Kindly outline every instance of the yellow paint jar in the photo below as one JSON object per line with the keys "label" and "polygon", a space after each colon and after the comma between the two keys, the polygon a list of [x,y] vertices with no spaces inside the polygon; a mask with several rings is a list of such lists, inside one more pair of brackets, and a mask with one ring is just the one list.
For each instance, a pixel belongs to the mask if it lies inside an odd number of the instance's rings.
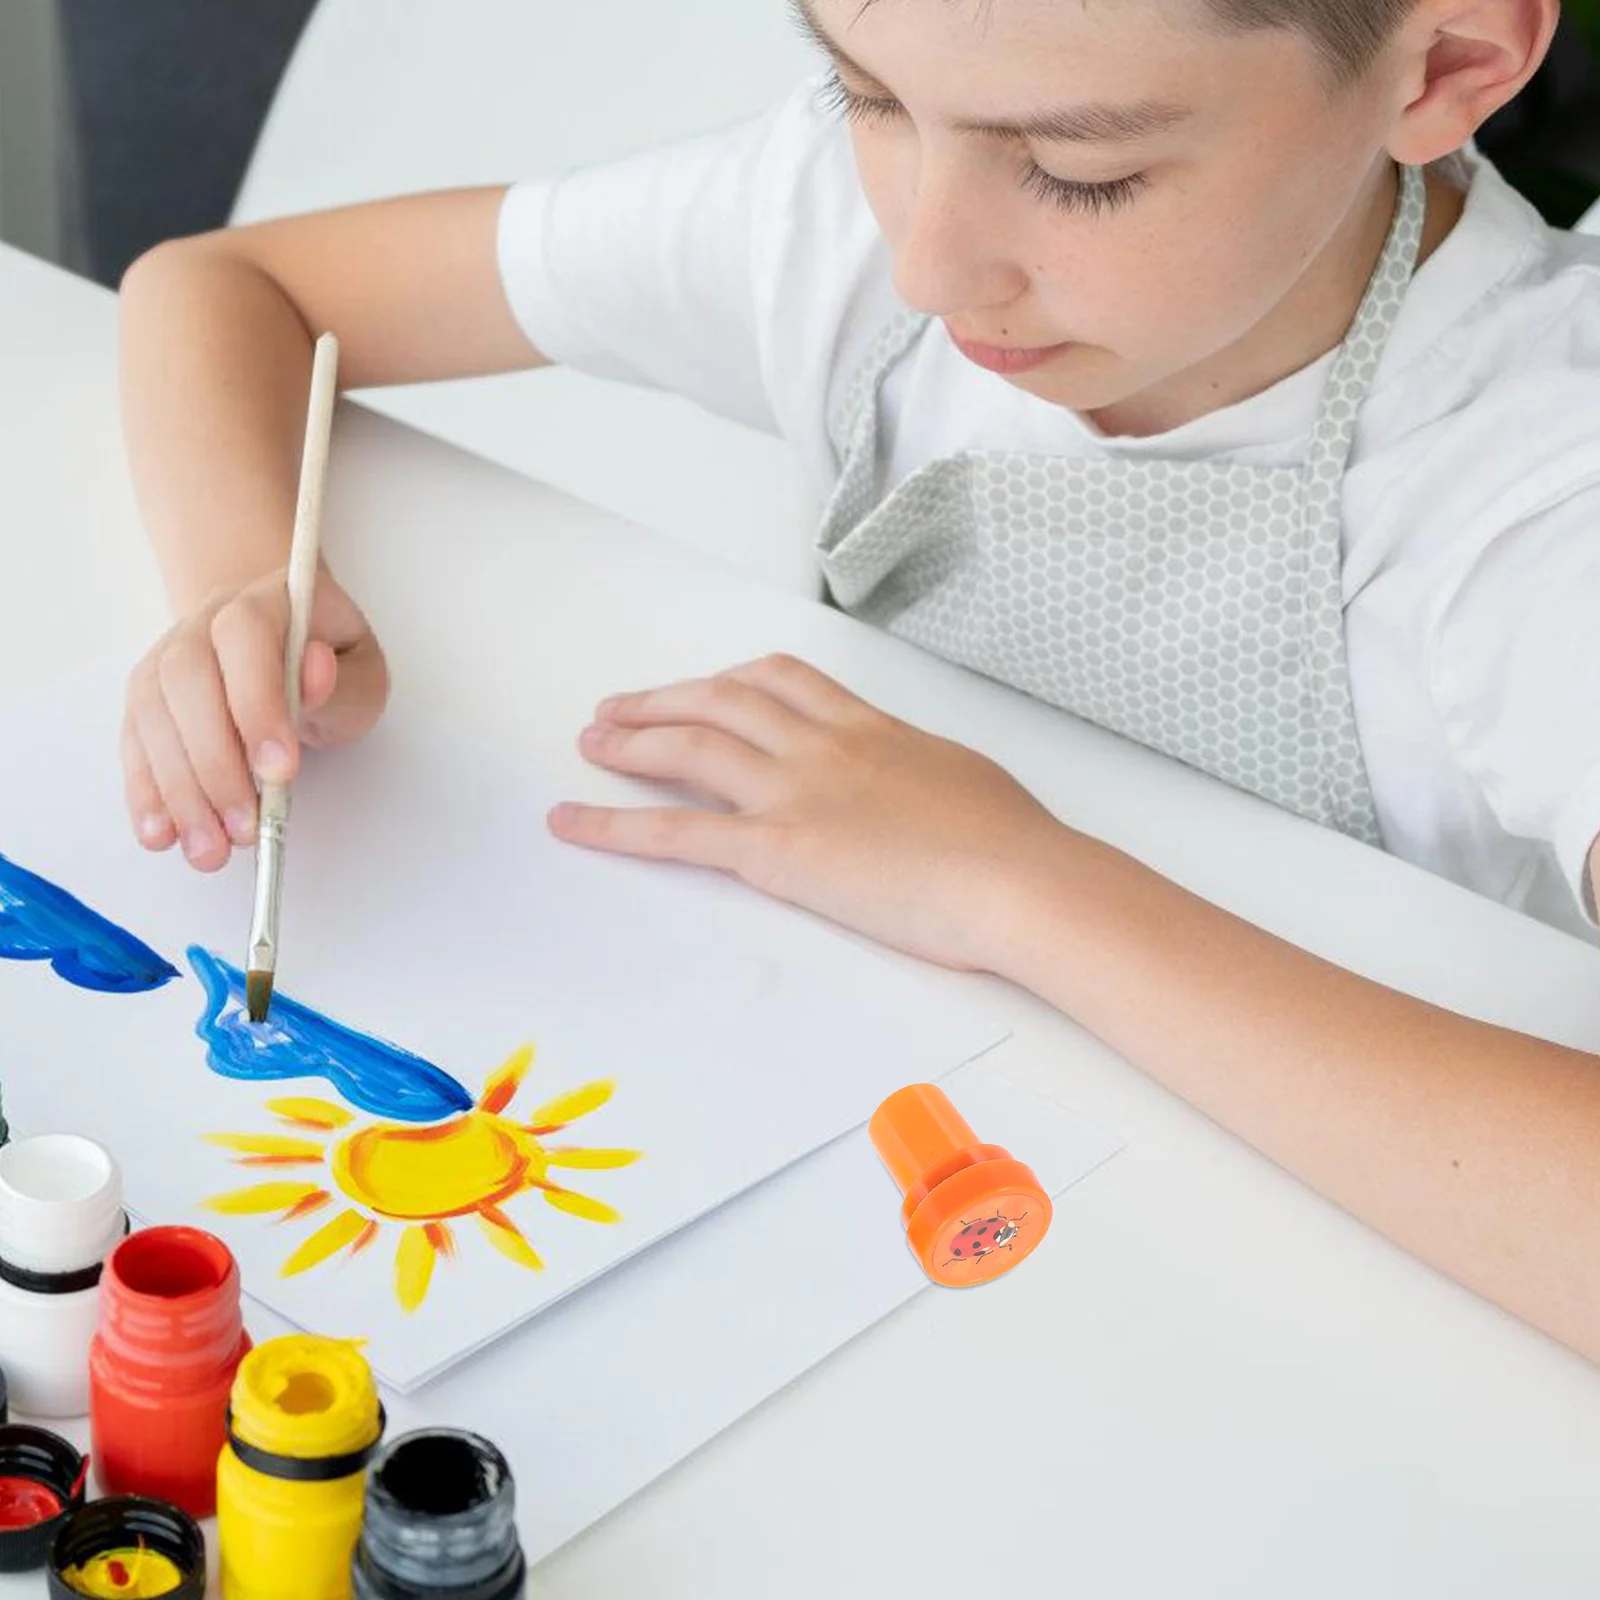
{"label": "yellow paint jar", "polygon": [[367,1463],[383,1432],[383,1415],[370,1369],[354,1344],[310,1335],[290,1335],[262,1344],[240,1363],[232,1391],[228,1440],[218,1465],[218,1521],[222,1593],[226,1600],[346,1600],[351,1593],[350,1561],[360,1531]]}

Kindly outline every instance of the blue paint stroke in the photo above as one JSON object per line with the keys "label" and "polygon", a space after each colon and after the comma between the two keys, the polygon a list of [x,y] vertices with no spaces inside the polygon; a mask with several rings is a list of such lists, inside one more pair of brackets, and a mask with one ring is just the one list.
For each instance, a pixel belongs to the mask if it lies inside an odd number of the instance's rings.
{"label": "blue paint stroke", "polygon": [[473,1099],[463,1086],[439,1067],[398,1047],[342,1025],[278,992],[273,996],[268,1020],[260,1024],[250,1023],[246,1009],[246,974],[196,944],[186,950],[190,965],[207,991],[208,1005],[194,1031],[207,1044],[209,1066],[221,1076],[256,1081],[324,1077],[348,1103],[376,1115],[406,1122],[429,1123],[472,1108]]}
{"label": "blue paint stroke", "polygon": [[65,891],[0,854],[0,960],[46,960],[61,978],[83,989],[122,994],[154,990],[179,975],[178,970],[140,940],[103,917]]}

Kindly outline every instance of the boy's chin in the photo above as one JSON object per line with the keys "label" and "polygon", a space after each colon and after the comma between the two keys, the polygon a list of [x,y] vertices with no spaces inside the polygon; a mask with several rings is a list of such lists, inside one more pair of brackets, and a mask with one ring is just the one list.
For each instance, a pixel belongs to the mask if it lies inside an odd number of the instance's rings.
{"label": "boy's chin", "polygon": [[1100,347],[1075,345],[1044,366],[1029,372],[1009,375],[1004,380],[1040,400],[1078,412],[1087,413],[1119,405],[1137,393],[1137,387],[1112,353]]}

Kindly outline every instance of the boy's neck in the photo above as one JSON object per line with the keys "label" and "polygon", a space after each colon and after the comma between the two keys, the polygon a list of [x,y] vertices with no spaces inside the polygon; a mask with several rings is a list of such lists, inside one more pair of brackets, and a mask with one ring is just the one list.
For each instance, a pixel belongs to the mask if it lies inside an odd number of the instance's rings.
{"label": "boy's neck", "polygon": [[[1388,165],[1372,197],[1274,310],[1244,338],[1210,360],[1112,406],[1087,414],[1105,435],[1145,437],[1164,432],[1255,395],[1327,354],[1344,340],[1382,253],[1398,198],[1398,168]],[[1429,171],[1426,175],[1427,209],[1417,265],[1427,259],[1454,227],[1464,208],[1465,194]]]}

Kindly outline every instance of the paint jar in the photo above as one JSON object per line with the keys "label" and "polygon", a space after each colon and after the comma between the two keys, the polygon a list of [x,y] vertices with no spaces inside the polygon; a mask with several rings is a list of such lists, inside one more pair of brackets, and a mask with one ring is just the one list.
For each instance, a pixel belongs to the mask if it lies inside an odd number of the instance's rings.
{"label": "paint jar", "polygon": [[88,1358],[98,1319],[98,1288],[104,1259],[127,1232],[119,1170],[109,1153],[91,1139],[57,1133],[25,1139],[0,1147],[0,1360],[9,1378],[11,1403],[19,1411],[39,1417],[83,1416],[90,1400]]}
{"label": "paint jar", "polygon": [[361,1523],[366,1467],[382,1435],[383,1413],[369,1366],[352,1343],[299,1333],[268,1341],[250,1352],[239,1366],[233,1388],[228,1441],[218,1463],[218,1514],[222,1591],[227,1600],[344,1600],[351,1592],[350,1566]]}
{"label": "paint jar", "polygon": [[47,1559],[54,1540],[74,1509],[82,1505],[88,1466],[80,1452],[59,1435],[41,1428],[14,1424],[0,1427],[0,1572],[22,1572],[42,1566]]}
{"label": "paint jar", "polygon": [[203,1600],[206,1586],[205,1542],[198,1526],[182,1509],[157,1499],[139,1496],[118,1496],[91,1502],[71,1514],[58,1534],[51,1549],[47,1590],[54,1600],[74,1600],[78,1597],[114,1597],[123,1600]]}
{"label": "paint jar", "polygon": [[872,1142],[903,1194],[902,1216],[909,1246],[928,1276],[944,1286],[963,1287],[990,1281],[1023,1260],[1043,1238],[1052,1220],[1052,1202],[1032,1170],[1000,1146],[983,1144],[943,1091],[930,1084],[915,1084],[895,1092],[880,1105],[868,1124]]}
{"label": "paint jar", "polygon": [[139,1231],[123,1241],[109,1256],[101,1283],[100,1326],[90,1351],[92,1451],[100,1484],[109,1492],[152,1496],[174,1503],[195,1517],[209,1517],[215,1509],[218,1458],[226,1440],[226,1409],[236,1369],[251,1345],[242,1323],[239,1272],[228,1247],[210,1233],[190,1227],[162,1227]]}
{"label": "paint jar", "polygon": [[489,1441],[466,1431],[438,1428],[405,1434],[386,1447],[373,1462],[367,1485],[364,1524],[353,1567],[353,1594],[356,1600],[517,1600],[525,1590],[526,1568],[515,1525],[513,1477],[504,1456]]}

